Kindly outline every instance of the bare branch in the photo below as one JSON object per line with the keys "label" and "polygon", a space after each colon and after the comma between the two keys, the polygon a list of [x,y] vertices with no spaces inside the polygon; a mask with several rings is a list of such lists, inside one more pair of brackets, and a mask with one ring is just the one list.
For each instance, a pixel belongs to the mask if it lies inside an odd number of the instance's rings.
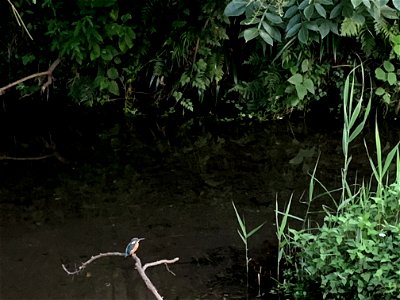
{"label": "bare branch", "polygon": [[51,154],[35,157],[16,157],[4,156],[0,156],[0,160],[13,160],[17,161],[36,160],[40,160],[55,156],[57,155],[53,154],[55,153]]}
{"label": "bare branch", "polygon": [[106,253],[100,253],[99,255],[93,256],[87,261],[83,263],[82,264],[79,268],[73,271],[69,271],[63,263],[62,266],[62,267],[67,274],[69,275],[73,275],[77,274],[87,267],[87,265],[100,258],[110,256],[124,256],[125,258],[125,253],[115,252],[108,252]]}
{"label": "bare branch", "polygon": [[162,264],[169,264],[174,263],[180,259],[177,257],[171,260],[167,260],[165,259],[149,263],[146,263],[143,267],[143,271],[144,271],[149,267],[151,267]]}
{"label": "bare branch", "polygon": [[[167,265],[168,264],[174,263],[180,259],[177,257],[173,259],[169,260],[165,259],[149,263],[146,263],[143,267],[139,257],[134,253],[130,256],[135,260],[135,267],[141,277],[145,283],[147,287],[153,294],[157,300],[163,300],[163,298],[158,292],[156,288],[149,278],[146,274],[145,271],[147,268],[162,264],[165,264],[169,272],[175,275],[174,273],[170,271]],[[99,255],[93,256],[90,259],[83,263],[77,268],[73,271],[69,271],[63,263],[62,267],[68,275],[73,275],[77,274],[83,270],[91,263],[97,259],[108,256],[124,256],[125,258],[125,253],[115,252],[110,252],[106,253],[100,253]]]}
{"label": "bare branch", "polygon": [[53,81],[53,77],[52,74],[54,70],[61,61],[58,57],[58,59],[54,61],[47,71],[43,72],[36,73],[23,78],[16,81],[5,86],[1,88],[0,89],[0,96],[4,94],[6,90],[25,81],[38,77],[46,76],[48,77],[47,82],[43,84],[42,88],[41,89],[43,93]]}

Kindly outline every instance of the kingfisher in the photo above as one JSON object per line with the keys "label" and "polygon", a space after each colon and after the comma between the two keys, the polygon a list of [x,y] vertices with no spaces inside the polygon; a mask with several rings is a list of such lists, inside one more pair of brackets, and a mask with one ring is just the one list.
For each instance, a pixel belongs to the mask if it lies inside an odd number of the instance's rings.
{"label": "kingfisher", "polygon": [[139,246],[139,242],[142,240],[144,240],[144,238],[132,238],[128,245],[127,246],[125,252],[125,257],[127,257],[133,255],[138,250]]}

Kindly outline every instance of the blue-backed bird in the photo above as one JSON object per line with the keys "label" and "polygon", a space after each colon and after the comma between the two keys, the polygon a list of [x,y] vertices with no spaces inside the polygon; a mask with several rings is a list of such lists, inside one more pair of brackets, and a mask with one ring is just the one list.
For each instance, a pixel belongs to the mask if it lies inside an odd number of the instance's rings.
{"label": "blue-backed bird", "polygon": [[144,240],[144,238],[132,238],[128,245],[127,246],[125,252],[125,257],[131,256],[132,255],[138,250],[139,246],[139,242],[142,240]]}

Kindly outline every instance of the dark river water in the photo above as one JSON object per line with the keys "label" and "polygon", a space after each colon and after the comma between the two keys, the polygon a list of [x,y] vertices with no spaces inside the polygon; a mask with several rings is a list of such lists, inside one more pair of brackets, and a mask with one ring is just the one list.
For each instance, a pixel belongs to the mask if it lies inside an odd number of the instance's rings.
{"label": "dark river water", "polygon": [[[238,225],[232,206],[232,200],[244,216],[249,230],[264,222],[263,228],[249,240],[250,271],[248,296],[252,300],[260,292],[264,299],[272,299],[269,293],[276,271],[275,200],[282,209],[293,193],[292,214],[303,216],[306,207],[302,203],[305,199],[311,172],[320,154],[317,177],[331,189],[340,186],[340,170],[342,162],[340,125],[321,126],[317,123],[308,126],[304,120],[295,122],[284,121],[266,122],[259,124],[218,123],[192,132],[179,128],[169,133],[169,127],[156,124],[113,125],[103,130],[88,129],[84,120],[80,120],[83,124],[64,131],[43,130],[38,133],[16,133],[3,139],[0,166],[0,227],[1,233],[0,256],[0,299],[154,299],[135,270],[133,259],[116,256],[102,258],[93,262],[77,275],[68,275],[62,268],[62,263],[72,270],[94,255],[107,252],[123,252],[131,237],[145,237],[137,253],[143,263],[179,257],[179,261],[173,264],[156,266],[148,269],[147,274],[164,299],[246,299],[246,279],[244,246],[237,232]],[[363,142],[361,138],[350,147],[353,154],[350,176],[368,176],[370,172]],[[399,127],[382,126],[383,144],[386,150],[394,146],[400,139]],[[373,129],[367,128],[362,137],[370,141],[373,136]],[[53,155],[36,161],[28,158]],[[312,208],[319,210],[320,201]]]}

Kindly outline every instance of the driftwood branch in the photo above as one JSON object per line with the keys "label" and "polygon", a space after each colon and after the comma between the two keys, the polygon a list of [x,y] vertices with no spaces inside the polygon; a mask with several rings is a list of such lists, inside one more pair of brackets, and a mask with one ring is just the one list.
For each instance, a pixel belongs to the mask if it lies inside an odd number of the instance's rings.
{"label": "driftwood branch", "polygon": [[58,59],[54,61],[47,71],[32,74],[7,85],[1,88],[0,89],[0,96],[4,94],[6,90],[23,82],[37,77],[47,76],[47,81],[43,84],[41,88],[42,92],[44,92],[53,81],[53,77],[52,74],[54,70],[61,61],[59,58]]}
{"label": "driftwood branch", "polygon": [[[158,261],[147,263],[144,265],[142,265],[141,261],[137,255],[133,253],[131,256],[135,261],[135,267],[141,277],[149,290],[151,291],[157,300],[162,300],[163,298],[158,292],[156,288],[149,278],[145,272],[147,268],[163,264],[167,265],[168,264],[174,263],[180,259],[177,257],[171,260],[163,259]],[[100,253],[99,255],[93,256],[90,259],[83,263],[79,267],[72,271],[68,270],[66,266],[62,263],[62,267],[68,275],[75,275],[79,273],[86,268],[89,264],[98,259],[103,257],[112,256],[121,256],[125,257],[125,253],[115,252],[109,252],[105,253]],[[172,273],[167,267],[168,271]]]}

